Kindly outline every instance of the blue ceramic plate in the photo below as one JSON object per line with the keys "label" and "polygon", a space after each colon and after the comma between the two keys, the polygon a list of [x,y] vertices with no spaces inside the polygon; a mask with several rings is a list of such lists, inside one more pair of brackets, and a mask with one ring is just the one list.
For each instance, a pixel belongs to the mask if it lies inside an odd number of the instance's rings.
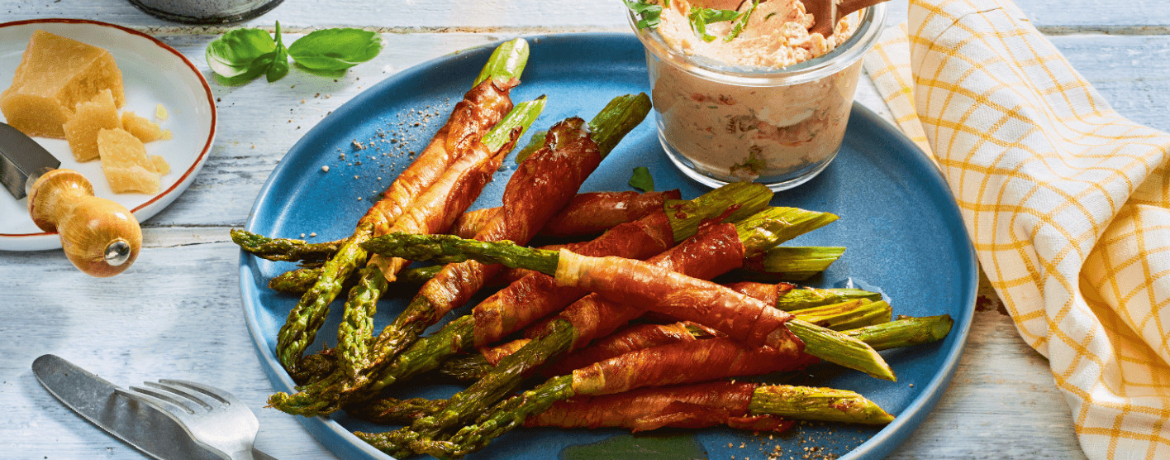
{"label": "blue ceramic plate", "polygon": [[[769,436],[728,429],[672,430],[633,435],[617,430],[520,429],[503,437],[472,458],[732,458],[762,458],[775,451],[801,458],[805,447],[820,446],[822,453],[851,458],[882,458],[906,438],[936,404],[954,372],[970,326],[977,282],[976,261],[953,197],[935,167],[906,139],[862,106],[855,106],[839,157],[823,174],[795,190],[779,193],[772,204],[835,212],[840,220],[788,244],[847,246],[845,256],[810,284],[828,288],[849,282],[879,288],[891,299],[895,314],[918,316],[949,314],[956,320],[952,333],[943,342],[883,353],[899,377],[895,384],[823,365],[784,379],[788,382],[836,387],[860,392],[897,416],[896,422],[882,428],[817,424],[799,425],[787,435]],[[246,229],[283,238],[316,232],[315,242],[346,237],[376,197],[409,162],[409,151],[420,151],[470,84],[493,48],[485,47],[450,55],[400,73],[372,87],[325,118],[291,149],[261,190]],[[592,117],[613,96],[649,90],[643,50],[638,41],[630,34],[573,34],[531,38],[531,57],[522,83],[511,95],[517,101],[548,95],[548,105],[535,127],[543,129],[568,116]],[[269,279],[295,266],[240,256],[241,287],[248,324],[262,362],[276,390],[290,392],[294,385],[274,357],[276,334],[298,299],[276,294],[265,287]],[[625,190],[633,167],[648,166],[659,190],[680,188],[685,199],[705,192],[705,188],[685,178],[667,159],[655,135],[653,123],[645,122],[633,131],[582,187],[584,191]],[[352,435],[351,430],[380,431],[385,429],[337,415],[330,418],[302,418],[305,428],[340,457],[348,459],[389,459]],[[498,206],[505,181],[515,168],[510,158],[472,208]],[[444,397],[459,389],[454,386],[415,383],[398,396]],[[338,300],[312,351],[334,342],[342,302]],[[408,298],[383,299],[376,318],[378,330],[402,310]]]}

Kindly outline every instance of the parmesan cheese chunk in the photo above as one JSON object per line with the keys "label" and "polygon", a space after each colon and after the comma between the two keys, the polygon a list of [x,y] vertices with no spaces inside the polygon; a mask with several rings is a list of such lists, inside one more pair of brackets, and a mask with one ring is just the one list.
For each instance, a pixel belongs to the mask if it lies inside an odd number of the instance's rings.
{"label": "parmesan cheese chunk", "polygon": [[92,100],[77,105],[74,115],[62,125],[72,154],[78,162],[84,162],[97,159],[99,155],[97,139],[99,131],[103,129],[113,129],[121,127],[114,99],[110,90],[106,89],[101,92]]}
{"label": "parmesan cheese chunk", "polygon": [[144,143],[148,143],[163,138],[163,131],[159,125],[144,117],[138,115],[130,111],[124,111],[121,116],[122,127]]}
{"label": "parmesan cheese chunk", "polygon": [[124,105],[122,76],[111,54],[104,49],[39,30],[34,32],[18,66],[15,71],[12,86],[0,93],[0,110],[6,118],[8,124],[29,135],[59,138],[65,138],[64,124],[72,117],[78,104],[92,100],[102,90],[109,89],[117,107]]}
{"label": "parmesan cheese chunk", "polygon": [[98,145],[104,174],[112,189],[116,193],[138,192],[152,194],[160,190],[160,176],[154,162],[147,156],[144,144],[130,133],[121,129],[101,129],[98,135]]}

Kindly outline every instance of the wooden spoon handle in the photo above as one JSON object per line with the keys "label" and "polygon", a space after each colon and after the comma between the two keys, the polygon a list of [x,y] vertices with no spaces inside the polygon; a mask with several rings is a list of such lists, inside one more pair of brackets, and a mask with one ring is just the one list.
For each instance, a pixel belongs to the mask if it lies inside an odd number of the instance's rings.
{"label": "wooden spoon handle", "polygon": [[86,274],[98,277],[107,277],[119,274],[131,265],[138,255],[141,245],[141,230],[138,222],[131,212],[116,202],[94,196],[92,184],[77,171],[57,169],[40,176],[32,185],[28,199],[29,212],[35,224],[42,230],[59,233],[65,254],[76,267]]}
{"label": "wooden spoon handle", "polygon": [[807,13],[813,14],[814,24],[810,29],[810,33],[820,33],[827,38],[833,34],[835,26],[841,18],[867,7],[882,3],[888,0],[803,0]]}

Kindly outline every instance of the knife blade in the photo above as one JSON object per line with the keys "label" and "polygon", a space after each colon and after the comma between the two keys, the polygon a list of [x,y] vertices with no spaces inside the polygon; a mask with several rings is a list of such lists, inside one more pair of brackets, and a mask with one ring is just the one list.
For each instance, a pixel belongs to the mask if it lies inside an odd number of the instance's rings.
{"label": "knife blade", "polygon": [[0,122],[0,184],[18,200],[27,197],[29,213],[36,226],[47,232],[58,232],[64,251],[72,263],[83,272],[98,277],[112,276],[122,272],[134,262],[141,246],[141,231],[139,223],[133,214],[118,202],[94,196],[92,184],[78,172],[60,168],[61,162],[30,137],[10,125]]}
{"label": "knife blade", "polygon": [[29,178],[38,176],[50,170],[59,168],[60,162],[32,139],[18,130],[4,123],[0,123],[0,183],[18,200],[25,197],[31,185]]}
{"label": "knife blade", "polygon": [[[39,382],[56,398],[79,415],[100,428],[151,457],[162,460],[221,460],[221,458],[196,444],[178,423],[159,410],[116,394],[117,386],[55,355],[47,354],[35,359],[31,368]],[[256,460],[275,460],[274,458],[254,448],[253,455]]]}

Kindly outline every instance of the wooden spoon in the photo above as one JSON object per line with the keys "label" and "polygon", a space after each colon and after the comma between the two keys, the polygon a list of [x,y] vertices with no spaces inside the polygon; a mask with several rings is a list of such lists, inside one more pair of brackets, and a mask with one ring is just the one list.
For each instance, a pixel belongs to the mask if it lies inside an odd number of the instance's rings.
{"label": "wooden spoon", "polygon": [[807,12],[813,15],[815,22],[808,32],[813,33],[820,33],[826,38],[832,36],[836,25],[840,19],[861,9],[881,3],[888,0],[802,0]]}

